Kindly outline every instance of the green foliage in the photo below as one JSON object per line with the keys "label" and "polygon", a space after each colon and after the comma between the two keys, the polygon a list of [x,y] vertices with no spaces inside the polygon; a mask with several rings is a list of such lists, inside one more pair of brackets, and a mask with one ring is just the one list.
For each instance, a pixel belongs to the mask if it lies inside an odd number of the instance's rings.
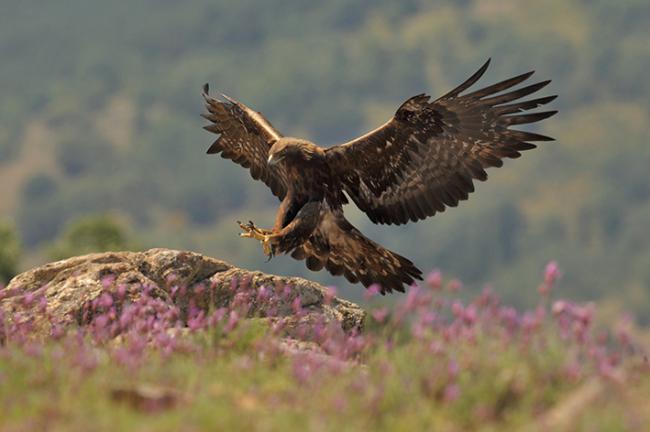
{"label": "green foliage", "polygon": [[45,199],[49,196],[56,194],[57,190],[57,185],[56,180],[49,176],[44,174],[38,174],[27,181],[23,188],[23,194],[25,201],[36,201]]}
{"label": "green foliage", "polygon": [[25,183],[22,190],[23,204],[18,212],[18,225],[22,234],[23,241],[28,248],[44,240],[50,240],[54,238],[64,223],[68,214],[66,207],[60,197],[58,181],[50,175],[44,174],[36,174]]}
{"label": "green foliage", "polygon": [[50,257],[55,260],[63,259],[73,256],[96,252],[131,250],[137,248],[129,237],[129,235],[124,225],[114,218],[103,215],[96,216],[88,216],[80,218],[72,222],[66,229],[60,239],[57,240],[50,250]]}
{"label": "green foliage", "polygon": [[14,228],[10,225],[6,223],[0,223],[0,283],[6,283],[17,273],[21,250],[18,236]]}
{"label": "green foliage", "polygon": [[58,147],[57,157],[57,161],[67,176],[73,177],[82,175],[92,171],[99,172],[103,170],[110,169],[114,164],[113,149],[109,144],[96,140],[79,137],[75,137],[60,143]]}

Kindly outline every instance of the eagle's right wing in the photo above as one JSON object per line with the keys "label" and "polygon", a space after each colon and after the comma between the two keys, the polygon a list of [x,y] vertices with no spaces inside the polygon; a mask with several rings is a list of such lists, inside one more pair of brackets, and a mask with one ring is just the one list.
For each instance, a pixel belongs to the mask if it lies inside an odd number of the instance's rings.
{"label": "eagle's right wing", "polygon": [[252,110],[242,103],[234,100],[224,95],[225,102],[213,98],[208,95],[208,85],[205,84],[203,94],[208,112],[201,115],[212,123],[203,128],[220,136],[217,139],[208,150],[208,154],[220,153],[223,158],[230,159],[242,166],[250,169],[251,176],[264,182],[281,201],[286,194],[287,186],[286,174],[281,166],[269,166],[267,162],[269,151],[274,141],[280,138],[281,134],[259,113]]}

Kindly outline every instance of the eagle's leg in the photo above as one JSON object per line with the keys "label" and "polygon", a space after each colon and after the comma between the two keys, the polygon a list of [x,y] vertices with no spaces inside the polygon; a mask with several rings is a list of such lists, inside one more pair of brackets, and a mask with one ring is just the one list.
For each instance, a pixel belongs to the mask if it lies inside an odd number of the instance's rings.
{"label": "eagle's leg", "polygon": [[271,240],[273,237],[272,230],[265,229],[256,227],[252,221],[249,221],[246,225],[238,221],[239,226],[244,232],[240,233],[240,237],[251,238],[256,239],[262,243],[263,249],[264,254],[269,257],[273,257],[273,248],[271,244]]}

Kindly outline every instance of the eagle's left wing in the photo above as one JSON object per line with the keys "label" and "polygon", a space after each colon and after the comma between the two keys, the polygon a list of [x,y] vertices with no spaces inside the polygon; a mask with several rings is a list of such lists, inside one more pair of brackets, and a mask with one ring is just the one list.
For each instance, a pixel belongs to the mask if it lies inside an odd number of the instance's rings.
{"label": "eagle's left wing", "polygon": [[492,166],[501,167],[503,158],[518,158],[521,151],[536,148],[532,141],[548,141],[552,138],[534,133],[510,129],[510,126],[541,121],[557,112],[553,111],[522,113],[552,101],[556,95],[523,101],[517,100],[538,91],[551,81],[544,81],[514,90],[510,89],[531,76],[533,71],[467,94],[460,95],[481,77],[489,65],[489,60],[477,72],[461,85],[437,100],[431,102],[429,96],[422,94],[407,100],[387,123],[375,130],[350,142],[327,149],[326,154],[335,178],[340,179],[342,187],[361,210],[365,212],[374,223],[401,224],[426,218],[444,210],[446,206],[455,206],[474,191],[473,179],[486,180],[485,168]]}
{"label": "eagle's left wing", "polygon": [[224,95],[225,101],[212,98],[208,93],[208,85],[205,84],[203,94],[208,112],[201,115],[212,123],[203,128],[219,135],[206,153],[213,154],[220,153],[222,157],[232,160],[242,166],[250,169],[251,176],[264,182],[281,201],[286,194],[287,188],[286,174],[281,166],[269,166],[267,162],[269,151],[274,141],[282,136],[262,114],[251,109],[242,103]]}

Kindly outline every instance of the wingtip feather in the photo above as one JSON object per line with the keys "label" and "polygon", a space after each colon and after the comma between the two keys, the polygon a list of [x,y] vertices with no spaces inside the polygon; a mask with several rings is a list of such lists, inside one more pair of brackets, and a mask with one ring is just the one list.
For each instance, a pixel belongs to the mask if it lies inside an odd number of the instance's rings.
{"label": "wingtip feather", "polygon": [[238,101],[222,93],[221,95],[224,99],[232,104],[237,105],[239,104]]}
{"label": "wingtip feather", "polygon": [[487,58],[489,59],[472,75],[464,82],[440,98],[441,99],[449,98],[458,96],[462,92],[470,87],[480,79],[486,71],[491,62],[491,58]]}

